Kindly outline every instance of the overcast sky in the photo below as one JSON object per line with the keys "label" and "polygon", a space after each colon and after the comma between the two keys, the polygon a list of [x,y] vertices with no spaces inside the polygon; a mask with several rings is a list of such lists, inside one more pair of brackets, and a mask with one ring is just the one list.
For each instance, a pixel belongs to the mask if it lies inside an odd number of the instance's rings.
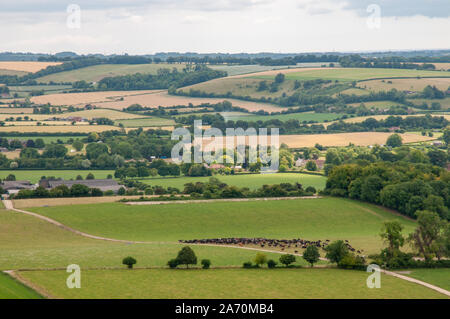
{"label": "overcast sky", "polygon": [[118,53],[141,54],[172,51],[209,53],[214,52],[283,52],[354,51],[432,49],[450,49],[450,0],[246,0],[52,0],[0,0],[0,51],[40,52],[53,53],[64,51],[73,51],[81,54],[92,53]]}

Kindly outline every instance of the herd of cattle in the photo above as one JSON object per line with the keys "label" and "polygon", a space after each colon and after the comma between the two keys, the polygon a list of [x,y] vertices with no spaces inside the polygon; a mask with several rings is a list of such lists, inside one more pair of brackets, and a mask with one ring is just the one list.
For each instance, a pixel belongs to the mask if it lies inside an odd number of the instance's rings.
{"label": "herd of cattle", "polygon": [[[215,238],[211,239],[203,239],[183,240],[179,240],[180,243],[191,244],[205,244],[228,245],[240,245],[238,246],[253,245],[260,246],[261,248],[268,247],[281,249],[283,251],[286,249],[297,248],[306,249],[309,245],[313,245],[319,248],[325,248],[330,242],[330,240],[321,241],[321,240],[316,241],[312,241],[298,238],[289,240],[285,239],[278,239],[256,238]],[[344,241],[349,250],[353,252],[361,253],[361,251],[355,249],[349,244],[348,239]],[[298,253],[298,250],[295,250],[295,253]]]}

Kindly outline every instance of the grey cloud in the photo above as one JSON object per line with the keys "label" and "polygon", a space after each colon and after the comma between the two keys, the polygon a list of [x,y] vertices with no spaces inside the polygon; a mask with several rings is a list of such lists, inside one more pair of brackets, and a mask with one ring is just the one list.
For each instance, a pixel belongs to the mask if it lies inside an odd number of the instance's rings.
{"label": "grey cloud", "polygon": [[382,16],[391,17],[400,17],[420,15],[428,17],[439,17],[444,18],[450,16],[450,0],[331,0],[334,2],[342,4],[344,9],[355,10],[360,16],[366,16],[369,14],[366,10],[369,5],[376,4],[380,6]]}

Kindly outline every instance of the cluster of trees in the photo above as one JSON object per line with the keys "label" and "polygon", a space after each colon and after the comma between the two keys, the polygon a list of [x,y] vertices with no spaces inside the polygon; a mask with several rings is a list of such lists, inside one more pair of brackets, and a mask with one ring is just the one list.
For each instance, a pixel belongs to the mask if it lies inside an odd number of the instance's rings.
{"label": "cluster of trees", "polygon": [[397,210],[401,213],[414,218],[417,211],[428,210],[437,213],[442,219],[450,219],[449,211],[450,201],[450,174],[444,169],[427,164],[416,164],[403,162],[382,162],[367,164],[346,164],[334,167],[329,171],[326,186],[324,193],[336,196],[342,196],[378,204]]}
{"label": "cluster of trees", "polygon": [[156,75],[150,74],[143,74],[139,73],[131,75],[117,76],[104,78],[98,82],[97,87],[98,90],[137,90],[160,89],[169,89],[172,91],[177,88],[211,80],[217,78],[226,76],[226,72],[211,69],[204,66],[197,65],[192,71],[185,70],[181,72],[174,68],[172,71],[169,69],[159,69]]}
{"label": "cluster of trees", "polygon": [[[194,251],[189,246],[185,246],[178,252],[177,257],[168,261],[167,264],[171,269],[177,268],[178,266],[183,265],[188,269],[190,264],[191,265],[196,265],[197,263],[197,256],[196,256]],[[201,263],[203,269],[209,269],[211,265],[211,261],[208,259],[203,259],[202,258]]]}
{"label": "cluster of trees", "polygon": [[[388,268],[407,268],[430,267],[450,267],[450,263],[448,259],[442,259],[450,257],[450,222],[440,218],[437,213],[425,210],[416,211],[417,219],[417,226],[415,230],[406,237],[402,234],[404,227],[397,221],[388,221],[383,224],[380,235],[387,247],[382,249],[380,253],[369,256],[379,265]],[[400,250],[407,242],[411,247],[414,253],[406,253]],[[414,256],[422,257],[424,261],[414,259]]]}
{"label": "cluster of trees", "polygon": [[[450,62],[450,56],[432,57],[413,57],[409,58],[403,57],[395,57],[391,56],[383,57],[362,57],[356,54],[351,55],[341,56],[338,61],[342,67],[350,67],[373,68],[388,68],[407,69],[430,70],[435,70],[435,66],[429,62]],[[412,63],[414,62],[420,62],[418,63]]]}
{"label": "cluster of trees", "polygon": [[378,120],[374,118],[370,118],[358,123],[350,123],[342,121],[336,122],[331,124],[326,127],[322,124],[312,125],[316,121],[301,121],[294,119],[284,121],[277,119],[269,119],[265,121],[226,120],[223,116],[217,113],[199,115],[193,114],[176,118],[177,122],[184,125],[193,125],[195,120],[201,120],[204,125],[210,125],[223,131],[227,128],[241,128],[245,130],[249,128],[279,128],[280,134],[328,133],[347,132],[381,131],[386,132],[393,127],[397,127],[401,130],[411,130],[442,129],[449,125],[449,121],[443,116],[433,116],[429,115],[421,116],[410,116],[404,118],[400,116],[389,116],[388,118]]}
{"label": "cluster of trees", "polygon": [[109,196],[114,195],[113,191],[108,191],[104,192],[97,188],[89,188],[88,186],[79,184],[73,184],[70,188],[65,185],[61,185],[56,187],[49,190],[41,186],[37,187],[35,190],[25,189],[21,190],[16,194],[10,196],[15,199],[36,198],[47,198],[70,197],[98,197],[106,195]]}

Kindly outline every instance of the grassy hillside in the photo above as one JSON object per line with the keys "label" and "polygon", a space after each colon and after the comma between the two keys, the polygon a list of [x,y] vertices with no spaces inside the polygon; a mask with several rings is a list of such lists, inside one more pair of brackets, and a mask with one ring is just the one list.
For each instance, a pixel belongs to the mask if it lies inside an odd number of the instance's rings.
{"label": "grassy hillside", "polygon": [[[450,77],[449,72],[417,70],[399,69],[356,68],[326,68],[322,69],[306,69],[295,72],[287,73],[285,78],[293,80],[300,80],[323,79],[336,80],[345,82],[358,81],[379,78],[412,77],[410,78],[423,77]],[[269,79],[273,79],[272,75],[256,75],[248,75],[254,78]]]}
{"label": "grassy hillside", "polygon": [[155,270],[91,270],[83,272],[83,278],[82,289],[69,289],[65,286],[66,272],[62,271],[43,271],[21,272],[21,275],[39,285],[44,286],[54,295],[66,298],[166,298],[170,299],[187,298],[211,298],[215,299],[232,298],[284,298],[288,299],[301,298],[340,299],[355,298],[359,299],[390,298],[408,299],[413,298],[443,298],[447,297],[428,288],[385,275],[381,277],[382,289],[369,289],[366,285],[367,273],[360,271],[329,269],[258,269],[254,270],[240,269],[180,270]]}
{"label": "grassy hillside", "polygon": [[0,299],[40,299],[43,297],[31,289],[25,286],[11,277],[1,272],[0,273]]}
{"label": "grassy hillside", "polygon": [[[161,267],[165,266],[168,260],[175,257],[183,245],[176,243],[132,244],[118,243],[89,239],[72,233],[37,218],[0,209],[0,270],[18,269],[55,268],[64,268],[73,263],[78,264],[83,268],[94,267],[124,267],[121,263],[123,258],[130,255],[135,257],[138,261],[137,266],[142,267],[156,266]],[[207,257],[216,266],[242,265],[244,261],[251,260],[255,255],[255,251],[224,247],[194,246],[194,250],[200,260]],[[280,254],[274,253],[267,253],[269,258],[278,259]],[[306,265],[306,263],[300,258],[297,264]]]}
{"label": "grassy hillside", "polygon": [[441,269],[415,269],[411,271],[411,273],[405,275],[407,276],[415,278],[432,284],[438,286],[442,288],[450,291],[450,269],[446,268]]}
{"label": "grassy hillside", "polygon": [[184,67],[184,64],[167,64],[164,63],[160,64],[135,64],[131,65],[125,64],[105,64],[92,66],[74,70],[56,73],[39,78],[35,81],[47,83],[51,81],[59,83],[62,82],[73,82],[83,80],[89,82],[96,82],[106,77],[125,75],[139,73],[143,73],[156,74],[159,69],[163,68],[167,68],[171,69],[176,68],[181,71]]}
{"label": "grassy hillside", "polygon": [[289,239],[302,238],[314,240],[337,239],[347,239],[356,249],[363,249],[367,252],[376,252],[382,245],[379,234],[383,221],[393,219],[400,221],[405,227],[405,234],[412,231],[415,223],[373,206],[339,198],[316,199],[251,201],[247,202],[224,202],[154,205],[131,206],[120,203],[113,203],[51,207],[41,207],[29,209],[34,212],[53,218],[72,227],[96,235],[127,240],[175,242],[179,240],[228,237],[259,237]]}

